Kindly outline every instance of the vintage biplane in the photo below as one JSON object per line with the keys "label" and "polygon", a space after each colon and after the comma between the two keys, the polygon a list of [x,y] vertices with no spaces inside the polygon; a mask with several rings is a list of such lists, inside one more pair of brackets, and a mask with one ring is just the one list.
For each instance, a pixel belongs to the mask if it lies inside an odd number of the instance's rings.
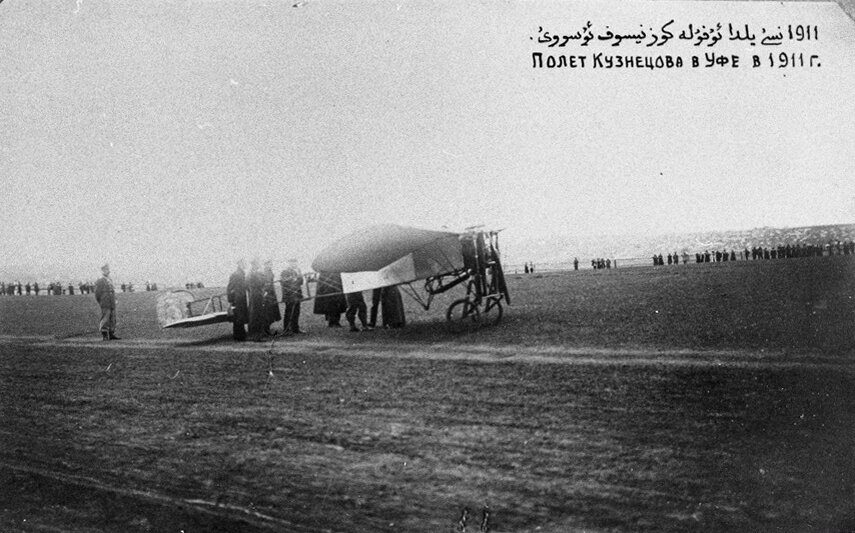
{"label": "vintage biplane", "polygon": [[[323,273],[337,273],[341,275],[343,292],[347,293],[398,285],[425,309],[429,309],[434,297],[459,285],[465,286],[465,295],[451,303],[446,312],[446,318],[453,325],[491,324],[500,321],[503,312],[502,301],[511,304],[501,264],[497,231],[488,231],[477,228],[469,228],[461,233],[429,230],[389,224],[368,227],[341,238],[322,251],[312,263],[313,270]],[[423,280],[424,297],[413,284]]]}
{"label": "vintage biplane", "polygon": [[[503,303],[511,304],[501,264],[497,231],[469,228],[462,232],[437,231],[389,224],[370,226],[341,238],[324,249],[312,263],[312,269],[319,273],[341,275],[341,292],[352,293],[397,285],[427,311],[430,307],[434,297],[457,286],[465,287],[465,294],[451,303],[446,312],[446,318],[454,328],[499,323],[503,313]],[[217,295],[198,300],[188,291],[175,291],[163,295],[158,302],[158,315],[163,328],[184,328],[232,321],[225,295]],[[423,281],[423,294],[413,285]]]}

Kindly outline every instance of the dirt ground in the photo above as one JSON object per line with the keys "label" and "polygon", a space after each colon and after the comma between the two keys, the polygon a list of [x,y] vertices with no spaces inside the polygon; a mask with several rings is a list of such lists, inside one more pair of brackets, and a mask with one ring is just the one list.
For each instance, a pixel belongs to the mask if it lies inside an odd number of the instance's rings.
{"label": "dirt ground", "polygon": [[96,306],[90,296],[0,297],[0,531],[546,531],[855,531],[855,257],[836,257],[508,276],[512,300],[499,326],[452,334],[444,324],[445,298],[426,311],[410,305],[407,329],[354,333],[329,329],[304,306],[305,335],[262,343],[233,344],[228,324],[176,331],[159,329],[152,292],[119,295],[119,342],[99,341]]}

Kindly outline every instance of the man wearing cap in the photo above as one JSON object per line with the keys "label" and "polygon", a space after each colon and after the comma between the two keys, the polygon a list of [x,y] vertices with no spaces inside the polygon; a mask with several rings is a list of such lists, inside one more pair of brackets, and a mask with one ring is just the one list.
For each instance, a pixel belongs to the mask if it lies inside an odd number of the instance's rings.
{"label": "man wearing cap", "polygon": [[298,263],[297,259],[290,259],[287,266],[280,274],[280,283],[282,291],[282,302],[285,303],[285,310],[283,322],[283,330],[286,335],[302,333],[299,328],[300,307],[303,296],[302,290],[304,281],[301,273],[298,267]]}
{"label": "man wearing cap", "polygon": [[114,288],[110,276],[110,269],[108,264],[104,264],[101,269],[103,275],[95,284],[95,297],[101,309],[101,316],[99,324],[99,328],[102,334],[103,340],[120,340],[115,334],[116,322],[116,301]]}

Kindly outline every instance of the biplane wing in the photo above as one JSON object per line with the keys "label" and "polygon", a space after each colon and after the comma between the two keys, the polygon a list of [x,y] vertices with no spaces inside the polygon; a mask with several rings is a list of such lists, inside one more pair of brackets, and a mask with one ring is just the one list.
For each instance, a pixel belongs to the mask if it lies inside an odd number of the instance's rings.
{"label": "biplane wing", "polygon": [[389,224],[370,226],[341,238],[320,252],[313,262],[311,267],[318,272],[332,272],[341,273],[343,290],[345,294],[416,281],[454,272],[464,267],[464,260],[461,252],[460,233],[428,230]]}

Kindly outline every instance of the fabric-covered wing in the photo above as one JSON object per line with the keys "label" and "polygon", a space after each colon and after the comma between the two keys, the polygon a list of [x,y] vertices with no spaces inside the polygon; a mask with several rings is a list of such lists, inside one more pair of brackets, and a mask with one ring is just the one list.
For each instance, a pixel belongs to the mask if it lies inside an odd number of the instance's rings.
{"label": "fabric-covered wing", "polygon": [[454,271],[464,266],[459,234],[392,225],[379,225],[370,227],[342,238],[323,250],[312,263],[312,268],[319,272],[341,272],[344,292],[355,292],[404,283]]}

